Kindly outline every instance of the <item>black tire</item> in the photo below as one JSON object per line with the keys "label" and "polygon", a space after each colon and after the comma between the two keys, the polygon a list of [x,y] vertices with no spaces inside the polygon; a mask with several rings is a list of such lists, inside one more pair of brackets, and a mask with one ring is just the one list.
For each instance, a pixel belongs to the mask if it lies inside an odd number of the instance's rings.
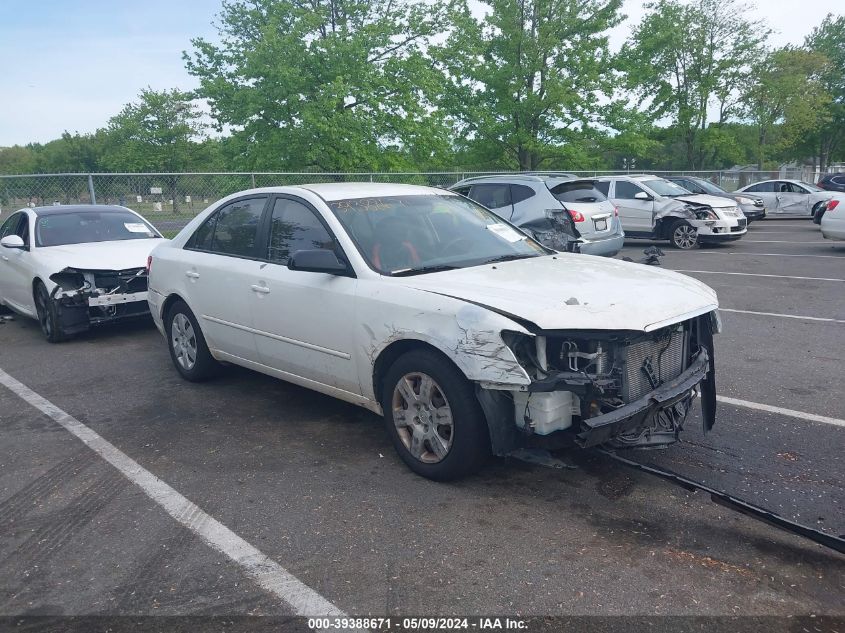
{"label": "black tire", "polygon": [[[210,353],[198,322],[185,302],[178,300],[171,305],[167,311],[164,322],[168,347],[174,365],[183,378],[192,382],[202,382],[215,376],[219,371],[220,366]],[[175,326],[181,346],[177,351],[174,335]],[[193,351],[193,362],[189,362],[190,355],[189,348]],[[189,330],[185,325],[186,322],[190,324]]]}
{"label": "black tire", "polygon": [[[387,372],[382,387],[382,404],[386,429],[399,456],[411,470],[424,477],[438,481],[454,480],[476,472],[484,465],[491,453],[487,423],[470,382],[453,364],[436,352],[422,349],[408,352],[396,360]],[[442,438],[445,428],[449,428],[450,444],[444,456],[433,462],[424,460],[425,455],[429,455],[429,460],[438,458],[431,449],[432,440],[424,439],[422,445],[427,448],[421,459],[415,456],[405,442],[412,442],[410,426],[400,428],[395,419],[396,412],[400,410],[411,411],[411,407],[404,409],[402,404],[395,406],[396,399],[403,399],[401,395],[394,394],[400,381],[416,374],[422,374],[432,379],[439,394],[433,401],[440,401],[441,395],[451,413],[451,428],[436,424],[438,413],[420,411],[420,415],[425,415],[425,428],[428,433],[430,428]],[[419,417],[413,417],[419,423],[416,428],[424,426]]]}
{"label": "black tire", "polygon": [[49,343],[59,343],[67,338],[62,332],[59,326],[58,317],[55,304],[51,298],[43,282],[39,280],[34,284],[33,295],[37,316],[42,332]]}
{"label": "black tire", "polygon": [[[681,250],[690,250],[699,246],[699,241],[696,229],[685,220],[679,219],[671,224],[669,231],[669,238],[673,246]],[[694,239],[690,240],[690,233],[694,233]]]}

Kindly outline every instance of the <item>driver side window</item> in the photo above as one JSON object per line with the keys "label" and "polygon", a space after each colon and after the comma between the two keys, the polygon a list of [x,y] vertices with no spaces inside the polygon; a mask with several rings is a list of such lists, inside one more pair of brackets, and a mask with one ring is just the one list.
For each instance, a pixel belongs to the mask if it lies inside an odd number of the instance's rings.
{"label": "driver side window", "polygon": [[22,238],[25,245],[29,248],[29,219],[26,213],[22,212],[18,212],[9,217],[0,228],[0,239],[10,235],[17,235]]}
{"label": "driver side window", "polygon": [[0,239],[7,236],[16,234],[17,227],[20,221],[21,213],[15,213],[6,220],[0,227]]}
{"label": "driver side window", "polygon": [[310,208],[300,202],[284,198],[278,198],[275,202],[271,219],[270,236],[267,257],[270,262],[286,265],[291,255],[300,250],[324,249],[335,250],[335,243],[328,231]]}
{"label": "driver side window", "polygon": [[645,193],[643,189],[629,181],[621,180],[616,182],[615,197],[621,199],[634,199],[637,193]]}

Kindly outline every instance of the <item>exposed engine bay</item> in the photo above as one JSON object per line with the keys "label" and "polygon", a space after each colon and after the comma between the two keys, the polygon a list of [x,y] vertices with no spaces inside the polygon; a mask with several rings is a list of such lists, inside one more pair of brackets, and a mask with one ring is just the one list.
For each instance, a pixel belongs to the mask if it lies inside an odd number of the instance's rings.
{"label": "exposed engine bay", "polygon": [[531,438],[521,446],[553,446],[562,442],[543,442],[544,438],[568,439],[570,443],[583,447],[602,445],[619,448],[667,446],[677,440],[695,398],[701,396],[705,432],[713,427],[715,419],[715,386],[713,360],[713,333],[719,331],[718,317],[711,313],[646,333],[629,331],[557,331],[539,332],[533,337],[506,334],[508,344],[531,378],[531,382],[524,391],[512,391],[513,422],[522,436]]}
{"label": "exposed engine bay", "polygon": [[74,334],[87,330],[93,325],[129,318],[148,315],[147,293],[148,281],[146,267],[121,270],[82,270],[68,267],[49,277],[56,285],[49,295],[56,308],[58,324],[64,334]]}

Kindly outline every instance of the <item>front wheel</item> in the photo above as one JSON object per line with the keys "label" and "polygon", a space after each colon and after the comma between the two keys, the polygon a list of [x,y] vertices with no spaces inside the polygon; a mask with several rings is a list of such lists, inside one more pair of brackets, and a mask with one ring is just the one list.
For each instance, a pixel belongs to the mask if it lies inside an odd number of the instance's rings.
{"label": "front wheel", "polygon": [[477,471],[490,455],[489,434],[484,416],[471,385],[459,370],[446,359],[432,350],[414,350],[400,357],[388,371],[382,387],[382,404],[387,431],[401,459],[417,474],[433,480],[445,481],[459,478]]}
{"label": "front wheel", "polygon": [[683,250],[689,250],[694,248],[699,245],[697,229],[684,220],[677,220],[672,225],[670,229],[670,239],[674,247]]}
{"label": "front wheel", "polygon": [[41,281],[37,281],[34,288],[34,299],[36,310],[37,318],[42,331],[47,340],[51,343],[57,343],[62,341],[66,338],[59,327],[58,318],[56,307],[45,286]]}
{"label": "front wheel", "polygon": [[214,376],[217,372],[219,365],[211,355],[197,321],[190,309],[183,301],[176,301],[169,309],[165,318],[165,326],[170,354],[177,371],[186,379],[193,382],[201,382]]}

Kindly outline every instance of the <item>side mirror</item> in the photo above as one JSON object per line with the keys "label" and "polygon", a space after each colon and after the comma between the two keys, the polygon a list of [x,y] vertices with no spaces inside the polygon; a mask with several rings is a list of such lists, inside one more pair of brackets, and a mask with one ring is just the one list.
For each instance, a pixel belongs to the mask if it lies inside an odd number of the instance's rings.
{"label": "side mirror", "polygon": [[17,235],[7,235],[0,240],[0,246],[5,248],[16,249],[26,249],[26,245],[21,237]]}
{"label": "side mirror", "polygon": [[649,200],[653,200],[652,196],[651,196],[645,192],[641,191],[639,192],[638,192],[634,195],[634,199],[647,201]]}
{"label": "side mirror", "polygon": [[308,272],[318,272],[330,274],[342,274],[347,272],[347,266],[344,262],[340,261],[334,252],[328,249],[309,249],[296,251],[289,257],[288,264],[288,268],[292,270]]}

